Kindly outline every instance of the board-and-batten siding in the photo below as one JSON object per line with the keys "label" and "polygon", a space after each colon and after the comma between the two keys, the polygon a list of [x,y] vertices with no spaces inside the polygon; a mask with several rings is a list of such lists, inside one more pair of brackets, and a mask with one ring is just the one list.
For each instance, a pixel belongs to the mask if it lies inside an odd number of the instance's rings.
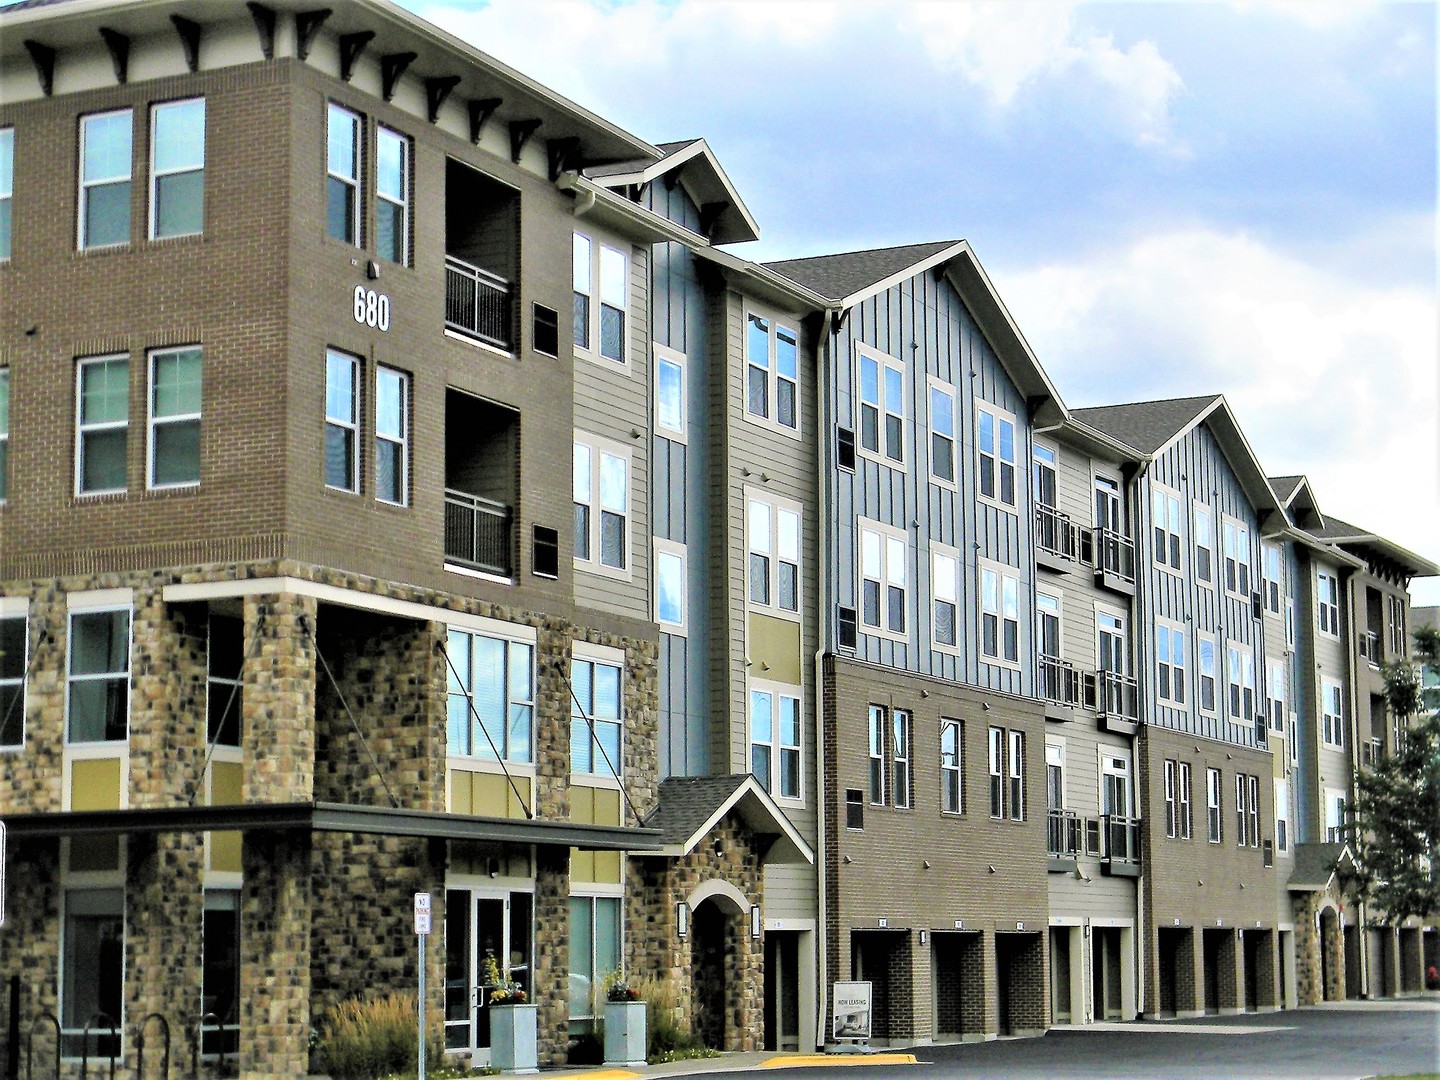
{"label": "board-and-batten siding", "polygon": [[[1264,650],[1262,644],[1262,623],[1253,618],[1250,596],[1239,598],[1224,591],[1224,520],[1228,517],[1246,524],[1250,533],[1251,591],[1259,588],[1261,564],[1257,514],[1208,425],[1202,422],[1170,445],[1152,461],[1140,484],[1135,515],[1137,522],[1137,574],[1145,574],[1141,666],[1137,666],[1143,700],[1148,703],[1150,722],[1204,737],[1253,747],[1262,745],[1255,737],[1254,722],[1231,722],[1228,703],[1228,649],[1237,643],[1250,652],[1255,666],[1255,711],[1263,709]],[[1187,692],[1198,688],[1198,637],[1215,637],[1217,645],[1217,715],[1201,715],[1194,691],[1183,709],[1160,705],[1156,700],[1155,633],[1160,618],[1182,625],[1186,630]],[[1152,501],[1154,483],[1179,493],[1182,507],[1181,530],[1182,572],[1178,575],[1156,566],[1154,559]],[[1210,506],[1215,520],[1214,586],[1197,582],[1193,572],[1194,548],[1193,507],[1197,500]]]}
{"label": "board-and-batten siding", "polygon": [[595,238],[621,245],[629,254],[630,293],[628,343],[630,364],[626,366],[576,355],[574,359],[574,421],[577,432],[593,434],[630,449],[628,547],[628,580],[588,571],[581,562],[574,565],[576,604],[644,620],[651,619],[650,600],[651,538],[649,523],[649,471],[646,439],[634,439],[633,431],[647,432],[650,426],[649,411],[649,262],[647,249],[596,234]]}
{"label": "board-and-batten siding", "polygon": [[[857,340],[899,361],[905,373],[905,468],[895,468],[859,454],[855,473],[832,472],[836,526],[833,543],[836,605],[860,609],[858,518],[867,518],[901,529],[907,536],[906,642],[861,631],[857,655],[866,661],[1016,694],[1031,692],[1032,556],[1029,514],[1030,433],[1027,405],[953,287],[928,273],[915,276],[854,307],[831,343],[830,391],[837,424],[857,431]],[[1020,582],[1020,670],[979,662],[980,611],[978,558],[1013,567]],[[976,402],[987,402],[1016,417],[1016,511],[1012,512],[980,502],[976,490]],[[931,542],[957,549],[962,565],[958,596],[960,619],[960,655],[932,648]],[[929,375],[954,388],[956,400],[956,490],[930,482]]]}

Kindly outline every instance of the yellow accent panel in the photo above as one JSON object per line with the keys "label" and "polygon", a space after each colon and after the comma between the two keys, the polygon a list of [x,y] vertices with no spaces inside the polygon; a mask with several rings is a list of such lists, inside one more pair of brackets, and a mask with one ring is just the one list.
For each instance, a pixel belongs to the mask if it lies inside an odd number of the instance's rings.
{"label": "yellow accent panel", "polygon": [[448,794],[447,812],[454,814],[470,815],[472,811],[472,793],[470,779],[473,774],[459,770],[451,769],[448,774]]}
{"label": "yellow accent panel", "polygon": [[236,830],[226,832],[213,832],[209,834],[209,869],[218,872],[242,873],[242,834]]}
{"label": "yellow accent panel", "polygon": [[[504,775],[458,769],[450,769],[450,784],[449,813],[493,817],[526,818],[524,806]],[[532,781],[526,776],[513,776],[514,784],[527,805],[532,802]]]}
{"label": "yellow accent panel", "polygon": [[595,871],[594,881],[616,884],[621,882],[621,853],[617,851],[593,851]]}
{"label": "yellow accent panel", "polygon": [[78,836],[70,839],[69,868],[73,873],[90,872],[101,872],[118,870],[120,865],[120,838],[115,836]]}
{"label": "yellow accent panel", "polygon": [[243,784],[243,767],[240,763],[228,762],[211,762],[210,805],[237,805],[243,802],[242,790]]}
{"label": "yellow accent panel", "polygon": [[117,758],[100,759],[82,759],[71,762],[70,810],[106,810],[119,809],[121,805],[121,761]]}
{"label": "yellow accent panel", "polygon": [[775,682],[797,685],[801,683],[801,629],[799,623],[751,612],[748,618],[747,654],[751,664],[750,672],[752,676]]}
{"label": "yellow accent panel", "polygon": [[617,826],[621,824],[620,811],[620,793],[617,789],[609,788],[595,788],[594,793],[594,816],[592,820],[594,824]]}
{"label": "yellow accent panel", "polygon": [[590,787],[578,785],[572,785],[570,791],[570,818],[572,822],[579,824],[592,824],[596,823],[595,812],[595,789]]}
{"label": "yellow accent panel", "polygon": [[1285,775],[1285,740],[1283,735],[1277,734],[1272,731],[1269,736],[1269,749],[1272,755],[1272,773],[1274,779],[1283,779]]}
{"label": "yellow accent panel", "polygon": [[596,882],[595,859],[596,853],[592,851],[587,851],[571,848],[571,880],[579,882]]}

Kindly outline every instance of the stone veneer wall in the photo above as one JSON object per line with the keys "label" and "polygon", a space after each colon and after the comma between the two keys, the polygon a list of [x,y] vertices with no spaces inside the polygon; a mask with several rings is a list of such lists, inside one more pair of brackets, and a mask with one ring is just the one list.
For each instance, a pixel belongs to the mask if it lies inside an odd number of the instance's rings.
{"label": "stone veneer wall", "polygon": [[[23,1062],[26,1035],[34,1018],[42,1013],[57,1014],[57,977],[60,942],[61,895],[58,880],[60,842],[56,839],[34,839],[22,841],[10,840],[6,881],[8,896],[6,924],[0,931],[0,999],[7,1011],[0,1014],[0,1062],[10,1053],[8,1024],[9,988],[12,976],[20,976],[19,1005],[21,1024],[19,1053]],[[36,1075],[53,1075],[55,1044],[52,1030],[41,1028],[34,1037]],[[15,903],[17,897],[26,897],[24,904]]]}
{"label": "stone veneer wall", "polygon": [[241,898],[240,1001],[241,1049],[240,1073],[242,1080],[288,1080],[308,1074],[308,1042],[311,1025],[310,959],[313,904],[310,873],[310,835],[297,833],[254,832],[247,833],[243,847],[244,885]]}

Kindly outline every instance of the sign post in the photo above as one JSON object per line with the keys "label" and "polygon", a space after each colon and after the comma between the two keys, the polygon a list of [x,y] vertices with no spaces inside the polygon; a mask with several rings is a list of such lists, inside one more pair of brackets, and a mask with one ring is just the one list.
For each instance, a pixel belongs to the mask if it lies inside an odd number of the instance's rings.
{"label": "sign post", "polygon": [[425,1037],[426,1019],[426,938],[431,932],[431,895],[427,892],[416,892],[414,896],[414,928],[418,943],[418,1035],[417,1074],[418,1080],[426,1080],[426,1041]]}

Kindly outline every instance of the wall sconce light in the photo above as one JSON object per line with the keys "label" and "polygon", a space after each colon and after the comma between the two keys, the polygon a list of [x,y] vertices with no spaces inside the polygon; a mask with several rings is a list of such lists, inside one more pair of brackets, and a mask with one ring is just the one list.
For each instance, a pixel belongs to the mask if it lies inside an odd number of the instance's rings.
{"label": "wall sconce light", "polygon": [[685,902],[681,901],[676,903],[676,932],[678,937],[683,939],[688,935],[689,923],[689,909]]}
{"label": "wall sconce light", "polygon": [[928,939],[928,935],[926,929],[921,929],[919,932],[919,944],[923,945],[927,943]]}
{"label": "wall sconce light", "polygon": [[931,868],[931,862],[927,859],[922,861],[922,865],[923,869],[927,870]]}
{"label": "wall sconce light", "polygon": [[920,695],[922,699],[928,699],[930,696],[929,690],[922,688],[920,691]]}
{"label": "wall sconce light", "polygon": [[989,873],[993,874],[997,872],[995,865],[988,865],[987,868]]}
{"label": "wall sconce light", "polygon": [[753,905],[750,909],[750,931],[752,939],[759,939],[762,935],[763,926],[762,921],[762,913],[759,905]]}

